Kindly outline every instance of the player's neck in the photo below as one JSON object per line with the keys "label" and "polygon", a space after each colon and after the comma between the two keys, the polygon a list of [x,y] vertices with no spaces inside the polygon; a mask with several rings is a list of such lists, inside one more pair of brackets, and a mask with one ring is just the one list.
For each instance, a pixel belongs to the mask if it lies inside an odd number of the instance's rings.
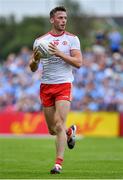
{"label": "player's neck", "polygon": [[53,29],[49,32],[53,35],[57,35],[59,36],[63,34],[64,34],[65,31],[60,31]]}

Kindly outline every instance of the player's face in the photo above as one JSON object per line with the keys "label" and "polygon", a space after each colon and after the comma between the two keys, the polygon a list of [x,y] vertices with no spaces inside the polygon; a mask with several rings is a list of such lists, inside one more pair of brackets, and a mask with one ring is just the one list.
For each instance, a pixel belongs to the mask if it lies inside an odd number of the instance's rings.
{"label": "player's face", "polygon": [[54,16],[50,19],[51,23],[52,25],[53,23],[54,29],[56,29],[58,31],[64,31],[66,26],[67,20],[67,16],[66,12],[62,11],[57,11]]}

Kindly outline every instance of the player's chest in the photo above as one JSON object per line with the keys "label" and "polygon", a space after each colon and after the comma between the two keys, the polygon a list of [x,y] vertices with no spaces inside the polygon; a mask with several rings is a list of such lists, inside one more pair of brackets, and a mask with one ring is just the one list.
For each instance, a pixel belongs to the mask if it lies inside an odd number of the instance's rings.
{"label": "player's chest", "polygon": [[62,38],[63,39],[58,38],[54,38],[49,41],[51,42],[58,47],[59,50],[66,53],[70,51],[70,41],[68,39]]}

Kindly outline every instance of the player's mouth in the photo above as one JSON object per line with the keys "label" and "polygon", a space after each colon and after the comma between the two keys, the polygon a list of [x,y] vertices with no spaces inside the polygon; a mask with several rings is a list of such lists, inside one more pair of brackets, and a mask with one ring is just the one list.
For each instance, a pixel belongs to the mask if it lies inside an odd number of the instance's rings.
{"label": "player's mouth", "polygon": [[64,24],[60,26],[63,28],[65,28],[65,24]]}

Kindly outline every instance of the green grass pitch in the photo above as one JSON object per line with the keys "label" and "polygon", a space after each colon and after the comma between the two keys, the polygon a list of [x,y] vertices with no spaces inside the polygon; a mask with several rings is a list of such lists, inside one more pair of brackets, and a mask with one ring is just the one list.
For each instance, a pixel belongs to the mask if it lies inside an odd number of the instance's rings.
{"label": "green grass pitch", "polygon": [[85,138],[77,140],[76,144],[76,148],[72,150],[66,148],[65,155],[64,163],[62,173],[57,175],[51,175],[49,172],[53,166],[55,157],[55,139],[31,138],[10,138],[0,137],[0,179],[59,179],[123,179],[123,138]]}

